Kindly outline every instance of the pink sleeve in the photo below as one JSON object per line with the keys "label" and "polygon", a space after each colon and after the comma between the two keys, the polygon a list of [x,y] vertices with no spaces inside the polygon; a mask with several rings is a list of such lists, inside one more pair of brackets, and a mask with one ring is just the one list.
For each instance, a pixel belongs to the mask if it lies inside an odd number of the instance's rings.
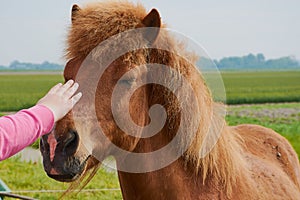
{"label": "pink sleeve", "polygon": [[5,159],[15,154],[34,142],[38,138],[43,135],[51,131],[54,125],[54,117],[52,111],[45,106],[41,105],[37,105],[28,109],[22,110],[17,113],[13,115],[4,116],[0,118],[0,161]]}

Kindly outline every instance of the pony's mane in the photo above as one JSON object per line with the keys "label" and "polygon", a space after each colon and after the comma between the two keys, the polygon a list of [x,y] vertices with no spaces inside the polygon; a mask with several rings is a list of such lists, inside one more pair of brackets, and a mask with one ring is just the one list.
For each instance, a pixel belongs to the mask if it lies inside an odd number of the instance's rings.
{"label": "pony's mane", "polygon": [[[179,52],[179,55],[184,55],[188,60],[184,59],[176,54],[157,49],[153,50],[150,63],[158,63],[173,67],[177,72],[185,77],[190,83],[193,88],[198,101],[199,111],[192,107],[188,108],[184,112],[191,113],[187,121],[181,122],[180,114],[181,110],[180,105],[170,91],[160,86],[156,86],[152,87],[151,94],[160,94],[158,95],[152,95],[152,104],[160,103],[165,106],[169,117],[167,121],[167,126],[163,131],[168,132],[171,140],[175,135],[178,128],[183,122],[185,126],[190,126],[187,130],[192,130],[197,125],[197,130],[195,135],[188,133],[182,138],[180,148],[184,148],[186,141],[193,141],[183,156],[186,164],[190,169],[194,170],[195,174],[201,174],[203,183],[208,178],[213,179],[215,184],[220,185],[227,191],[227,195],[230,196],[233,187],[237,181],[241,167],[246,170],[245,162],[241,156],[240,150],[242,149],[243,143],[241,139],[226,123],[224,117],[224,105],[214,102],[211,94],[202,76],[195,67],[197,57],[192,53],[186,52],[185,45],[176,41],[168,36],[161,36],[157,42],[160,46],[164,44],[175,49],[175,52]],[[164,81],[171,84],[175,81],[180,81],[180,77],[167,75],[163,78],[170,79]],[[186,91],[183,87],[176,95],[187,96]],[[193,123],[197,118],[200,119],[200,124]],[[205,155],[204,151],[210,152]],[[217,141],[215,145],[212,142]],[[167,127],[172,127],[171,129]]]}
{"label": "pony's mane", "polygon": [[[192,143],[188,150],[184,152],[183,158],[187,166],[193,167],[195,174],[201,174],[204,182],[207,178],[212,177],[216,180],[216,184],[222,185],[229,196],[233,186],[236,182],[239,170],[245,163],[241,157],[240,150],[242,148],[237,135],[226,125],[224,117],[220,116],[217,111],[219,105],[213,102],[210,92],[201,76],[197,73],[194,65],[195,57],[184,50],[184,45],[180,44],[173,39],[162,36],[157,41],[160,45],[164,43],[169,46],[172,46],[184,54],[188,55],[193,61],[187,61],[178,56],[162,50],[151,49],[147,50],[151,57],[150,62],[163,64],[172,67],[188,79],[195,90],[198,100],[198,104],[201,112],[200,119],[200,124],[197,125],[197,131]],[[109,1],[105,2],[88,4],[79,11],[72,23],[68,38],[67,59],[76,58],[85,58],[89,53],[93,49],[101,42],[116,34],[136,27],[147,14],[145,8],[139,4],[135,4],[128,2]],[[175,99],[170,98],[169,90],[165,90],[160,87],[152,87],[152,94],[158,94],[162,95],[151,101],[168,101],[167,113],[171,116],[175,116],[167,122],[171,125],[179,126],[180,122],[180,117],[178,117],[179,107]],[[203,142],[209,130],[219,127],[222,124],[221,135],[213,149],[204,157],[201,154],[201,149],[205,148]],[[195,110],[191,109],[191,121],[195,117],[199,117],[199,110]],[[175,134],[168,130],[170,135]],[[189,137],[188,132],[185,137]],[[142,53],[138,55],[144,56]]]}

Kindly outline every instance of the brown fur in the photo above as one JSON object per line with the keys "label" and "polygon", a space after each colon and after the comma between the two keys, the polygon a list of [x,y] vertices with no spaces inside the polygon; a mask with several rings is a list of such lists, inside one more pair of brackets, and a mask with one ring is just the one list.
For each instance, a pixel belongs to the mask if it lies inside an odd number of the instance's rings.
{"label": "brown fur", "polygon": [[[146,63],[145,56],[150,55],[150,62],[173,66],[178,72],[186,77],[195,90],[198,101],[199,110],[191,109],[190,122],[200,115],[200,125],[192,144],[180,159],[164,168],[153,172],[138,174],[119,172],[120,183],[124,199],[241,199],[300,199],[300,170],[299,163],[296,153],[285,139],[273,131],[259,126],[251,125],[243,125],[235,127],[227,126],[223,117],[219,115],[217,110],[220,105],[213,102],[211,95],[202,77],[198,75],[194,66],[185,60],[171,53],[160,50],[149,50],[145,49],[126,55],[116,63],[124,63],[131,68],[138,64]],[[147,14],[145,10],[140,4],[136,5],[128,2],[108,1],[88,5],[76,11],[68,37],[67,58],[72,60],[70,65],[66,67],[64,74],[66,80],[74,78],[81,62],[98,44],[116,34],[139,26]],[[127,136],[120,137],[116,142],[125,145],[124,147],[136,152],[152,151],[172,139],[180,123],[180,109],[177,101],[168,90],[156,85],[146,87],[149,107],[154,104],[165,105],[168,115],[167,123],[163,130],[152,140],[143,139],[137,141]],[[210,153],[202,159],[200,154],[204,139],[209,129],[220,125],[224,125],[219,140]],[[162,35],[155,41],[161,45],[168,45],[194,59],[193,55],[184,51],[184,45],[180,44],[167,36]],[[109,98],[101,87],[101,98]],[[183,143],[192,136],[188,133],[182,139]],[[99,113],[104,113],[106,108],[98,106]],[[72,119],[69,117],[62,120],[59,124],[67,125],[63,122]],[[171,77],[165,82],[171,82],[178,77]],[[57,127],[57,131],[62,130],[63,125]],[[184,90],[177,93],[184,95]],[[99,167],[95,162],[92,167]],[[107,124],[109,130],[113,127]],[[112,76],[108,72],[106,76]]]}

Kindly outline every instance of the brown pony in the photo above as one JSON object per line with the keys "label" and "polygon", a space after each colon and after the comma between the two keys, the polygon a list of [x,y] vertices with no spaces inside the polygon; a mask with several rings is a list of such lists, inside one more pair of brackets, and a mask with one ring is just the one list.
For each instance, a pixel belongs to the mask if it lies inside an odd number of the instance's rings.
{"label": "brown pony", "polygon": [[[48,176],[59,181],[71,182],[81,178],[92,170],[92,176],[98,168],[103,159],[109,156],[115,156],[123,199],[296,199],[300,199],[300,170],[298,157],[286,139],[270,129],[255,125],[242,125],[231,127],[226,125],[223,117],[215,113],[216,104],[213,100],[203,78],[197,73],[192,61],[187,61],[181,57],[167,51],[153,48],[145,48],[128,52],[112,62],[99,78],[94,101],[97,120],[90,119],[87,111],[91,104],[86,97],[93,92],[87,88],[81,88],[84,95],[75,124],[74,110],[57,123],[53,131],[41,139],[41,150],[43,157],[44,168]],[[184,76],[194,90],[199,108],[189,109],[189,123],[193,124],[194,119],[199,119],[195,134],[190,145],[184,150],[185,142],[192,134],[188,131],[181,136],[175,151],[183,149],[180,157],[163,168],[153,171],[136,173],[119,170],[126,163],[133,164],[125,157],[120,158],[113,149],[112,144],[128,152],[137,153],[153,152],[168,144],[175,136],[180,124],[181,109],[180,104],[173,93],[159,84],[151,84],[145,85],[136,90],[130,99],[129,110],[132,121],[141,126],[145,126],[150,123],[149,108],[155,104],[163,105],[166,111],[167,118],[164,126],[156,135],[148,138],[133,137],[121,130],[115,122],[112,112],[111,98],[113,89],[117,82],[126,72],[146,63],[157,63],[169,66]],[[76,79],[81,65],[92,50],[102,42],[115,35],[131,29],[143,27],[163,27],[159,14],[154,8],[148,15],[142,6],[126,2],[116,2],[108,1],[88,5],[82,8],[74,5],[72,9],[72,25],[69,31],[67,53],[68,62],[64,71],[64,80]],[[220,135],[218,141],[205,157],[200,154],[208,128],[216,124],[225,124],[219,131]],[[144,37],[150,44],[166,44],[178,49],[184,47],[171,39],[160,35],[160,31],[155,31],[150,34],[145,33]],[[121,82],[121,87],[127,88],[131,87],[141,78],[142,74],[148,76],[147,72],[142,72],[134,77]],[[146,158],[144,163],[133,163],[142,166],[151,166],[157,164],[158,160]],[[101,139],[94,131],[99,125],[110,142]],[[80,81],[91,82],[87,69],[81,76],[85,78]],[[174,82],[171,77],[166,76],[166,82]],[[93,67],[100,62],[96,62],[87,64]],[[122,103],[123,97],[119,96],[119,102]],[[178,89],[179,93],[185,91]]]}

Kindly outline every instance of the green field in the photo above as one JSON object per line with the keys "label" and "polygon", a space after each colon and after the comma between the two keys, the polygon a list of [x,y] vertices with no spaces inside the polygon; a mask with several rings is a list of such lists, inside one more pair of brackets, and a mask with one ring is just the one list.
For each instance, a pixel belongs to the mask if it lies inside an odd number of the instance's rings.
{"label": "green field", "polygon": [[273,102],[300,102],[300,71],[278,71],[276,72],[223,72],[222,75],[226,91],[227,99],[227,103],[230,104],[266,103]]}
{"label": "green field", "polygon": [[[300,102],[300,71],[291,71],[287,72],[223,72],[222,75],[226,91],[227,100],[227,104],[263,103],[272,102]],[[0,83],[1,87],[0,94],[0,111],[16,111],[23,108],[27,108],[35,104],[37,100],[45,94],[55,83],[64,81],[62,75],[54,74],[44,75],[2,75],[0,74]]]}
{"label": "green field", "polygon": [[0,111],[15,111],[19,110],[23,108],[27,108],[35,104],[54,84],[62,81],[63,79],[62,75],[54,74],[50,74],[48,75],[44,74],[26,75],[28,74],[21,75],[23,74],[11,75],[3,75],[2,76],[0,72]]}

